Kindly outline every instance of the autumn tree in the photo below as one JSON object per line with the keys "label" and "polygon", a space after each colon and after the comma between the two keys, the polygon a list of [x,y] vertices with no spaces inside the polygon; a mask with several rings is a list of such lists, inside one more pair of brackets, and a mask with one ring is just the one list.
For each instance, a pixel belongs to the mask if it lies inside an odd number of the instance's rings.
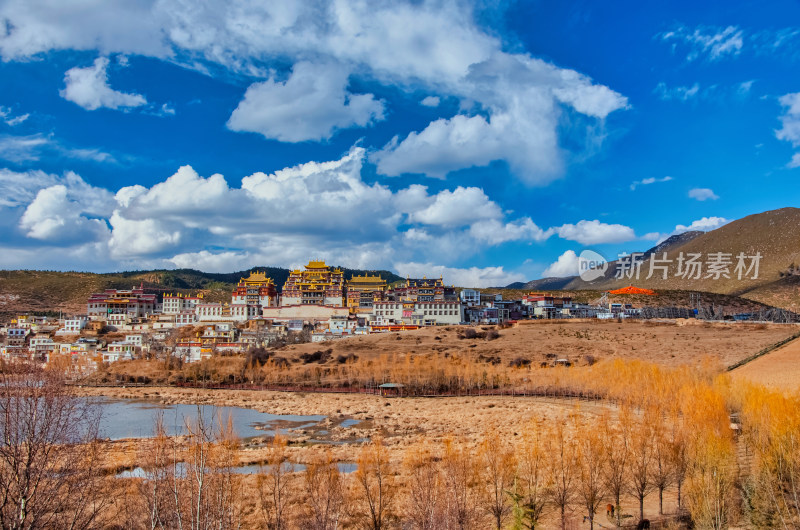
{"label": "autumn tree", "polygon": [[742,424],[747,445],[753,455],[753,469],[747,482],[745,490],[751,521],[755,526],[791,528],[800,525],[800,398],[796,396],[787,396],[760,388],[750,388],[742,412]]}
{"label": "autumn tree", "polygon": [[577,444],[579,477],[577,491],[578,496],[584,509],[586,510],[590,525],[590,529],[594,529],[594,519],[598,509],[605,498],[606,492],[603,476],[606,454],[605,441],[594,425],[590,424],[580,424],[576,421],[575,435]]}
{"label": "autumn tree", "polygon": [[511,512],[511,505],[508,493],[514,483],[516,462],[514,451],[509,445],[503,442],[497,430],[495,429],[486,432],[480,445],[478,454],[480,465],[479,479],[482,485],[482,500],[487,511],[492,517],[495,527],[500,530]]}
{"label": "autumn tree", "polygon": [[688,444],[689,438],[685,421],[678,407],[674,406],[670,408],[669,417],[669,425],[667,435],[667,446],[669,462],[668,465],[672,472],[672,478],[675,484],[677,492],[677,507],[679,511],[683,508],[683,502],[682,498],[683,490],[683,486],[686,480],[689,470],[691,464]]}
{"label": "autumn tree", "polygon": [[548,478],[549,448],[548,449],[549,431],[544,421],[531,420],[523,435],[522,443],[518,448],[516,480],[513,487],[509,493],[514,503],[514,527],[534,530],[539,527],[540,521],[548,505],[550,494]]}
{"label": "autumn tree", "polygon": [[379,530],[386,528],[391,517],[395,491],[395,487],[391,465],[387,448],[381,438],[376,438],[362,449],[357,462],[359,467],[355,473],[355,479],[358,485],[359,497],[364,507],[365,527],[371,530]]}
{"label": "autumn tree", "polygon": [[651,411],[642,412],[634,421],[630,439],[629,477],[628,482],[631,494],[637,499],[639,506],[639,520],[644,520],[644,500],[648,494],[652,492],[655,486],[652,475],[652,470],[654,458],[654,448],[653,423],[661,420],[657,417],[653,417],[654,413]]}
{"label": "autumn tree", "polygon": [[675,475],[674,457],[673,448],[669,434],[669,428],[659,411],[655,410],[652,414],[656,414],[658,418],[654,420],[652,425],[653,449],[651,472],[651,478],[654,489],[658,491],[659,505],[659,515],[663,515],[663,499],[664,491],[673,483]]}
{"label": "autumn tree", "polygon": [[550,458],[549,463],[550,499],[554,507],[558,509],[560,514],[560,522],[562,530],[567,527],[567,511],[575,497],[578,478],[577,465],[578,452],[576,443],[569,433],[567,426],[568,420],[565,418],[560,421],[557,420],[551,432]]}
{"label": "autumn tree", "polygon": [[728,527],[734,506],[733,489],[736,481],[735,448],[730,427],[730,419],[724,396],[710,385],[698,384],[686,390],[683,399],[683,413],[686,418],[687,424],[692,426],[690,441],[690,466],[687,480],[686,495],[688,509],[696,526],[702,528],[722,529]]}
{"label": "autumn tree", "polygon": [[733,504],[732,494],[736,478],[733,448],[729,440],[714,436],[703,435],[697,444],[692,466],[687,484],[687,502],[689,510],[696,527],[720,530],[727,528],[730,523],[730,516]]}
{"label": "autumn tree", "polygon": [[627,485],[631,454],[630,442],[631,420],[631,411],[626,407],[621,407],[616,423],[610,415],[605,414],[600,417],[600,425],[605,441],[605,451],[603,471],[603,478],[606,490],[614,501],[617,526],[621,526],[621,498],[626,489]]}

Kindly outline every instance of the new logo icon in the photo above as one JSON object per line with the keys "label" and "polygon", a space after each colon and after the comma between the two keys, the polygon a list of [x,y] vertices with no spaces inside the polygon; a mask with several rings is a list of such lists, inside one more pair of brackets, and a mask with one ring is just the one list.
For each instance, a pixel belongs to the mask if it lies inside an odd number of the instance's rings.
{"label": "new logo icon", "polygon": [[589,282],[604,276],[604,275],[608,268],[608,262],[603,256],[596,252],[589,250],[585,250],[581,252],[578,262],[579,275],[582,280]]}

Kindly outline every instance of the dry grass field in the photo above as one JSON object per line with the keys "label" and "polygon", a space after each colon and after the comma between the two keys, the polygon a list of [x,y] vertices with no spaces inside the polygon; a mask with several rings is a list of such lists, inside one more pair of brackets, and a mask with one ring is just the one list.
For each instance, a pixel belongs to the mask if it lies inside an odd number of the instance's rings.
{"label": "dry grass field", "polygon": [[587,358],[595,361],[603,359],[637,359],[671,366],[696,364],[709,357],[718,359],[723,366],[727,366],[787,337],[798,331],[798,326],[739,323],[708,323],[691,320],[663,321],[622,321],[574,320],[570,321],[523,321],[513,327],[499,330],[499,337],[493,340],[459,338],[464,328],[456,326],[422,329],[418,331],[357,337],[318,344],[304,344],[286,347],[278,353],[291,359],[317,351],[330,349],[332,357],[353,354],[366,358],[387,354],[427,354],[434,353],[487,358],[498,358],[505,364],[519,357],[530,360],[535,364],[553,358],[566,358],[578,364],[586,364]]}
{"label": "dry grass field", "polygon": [[[418,357],[433,367],[466,358],[465,369],[513,374],[514,385],[545,381],[566,388],[594,390],[598,400],[520,396],[382,397],[378,395],[324,392],[281,392],[261,390],[176,388],[171,386],[87,387],[74,389],[81,394],[158,402],[243,407],[268,413],[325,416],[317,425],[286,423],[288,442],[284,455],[291,463],[313,466],[323,454],[336,463],[361,466],[375,439],[385,450],[391,482],[397,487],[396,509],[405,511],[418,474],[408,460],[431,446],[436,454],[430,461],[447,485],[451,442],[474,473],[486,473],[487,443],[494,435],[501,445],[523,459],[531,433],[544,432],[548,445],[560,426],[567,426],[574,451],[588,451],[587,440],[598,440],[599,454],[612,454],[616,436],[630,436],[630,458],[685,443],[697,465],[686,480],[685,499],[704,498],[702,469],[733,476],[741,446],[731,432],[729,410],[740,410],[745,423],[756,425],[760,418],[774,417],[756,408],[766,394],[730,384],[726,377],[718,377],[726,367],[796,333],[799,326],[685,321],[644,322],[544,321],[521,323],[509,328],[455,326],[352,338],[320,344],[298,344],[272,350],[273,358],[259,369],[293,375],[351,366],[351,360],[341,364],[340,356],[383,367],[389,373]],[[800,365],[800,340],[733,371],[733,379],[745,378],[774,387],[790,385]],[[153,441],[132,439],[103,442],[107,474],[144,465]],[[643,513],[656,527],[685,528],[676,518],[677,490],[673,481],[664,490],[664,516],[659,515],[658,496],[651,485],[643,501]],[[271,463],[276,448],[268,432],[262,437],[247,439],[234,450],[232,466]],[[541,517],[541,527],[588,528],[579,499],[580,476],[573,475],[572,497],[563,522],[553,506]],[[242,521],[245,527],[263,526],[256,492],[264,483],[262,476],[242,475],[237,480],[241,487]],[[297,472],[289,489],[294,500],[291,528],[301,528],[305,507],[304,473]],[[627,485],[620,504],[629,526],[637,521],[639,504]],[[359,472],[347,473],[344,479],[353,503],[360,499]],[[484,475],[475,475],[470,502],[485,498]],[[732,502],[728,515],[748,528],[747,515],[737,510],[741,503]],[[538,367],[556,358],[571,359],[573,367]],[[131,363],[128,370],[157,369],[158,363]],[[595,527],[614,526],[600,509]],[[695,503],[692,514],[704,528],[705,516]],[[730,482],[719,494],[731,499],[736,494]],[[220,370],[239,358],[229,357],[216,360]],[[474,528],[489,528],[484,512]],[[513,362],[521,358],[531,361],[526,369]],[[547,446],[547,462],[555,455],[553,444]],[[479,334],[469,339],[468,328]],[[355,425],[342,424],[346,420],[356,420]],[[352,520],[342,526],[356,527]]]}
{"label": "dry grass field", "polygon": [[790,392],[797,392],[800,388],[800,338],[774,351],[732,371],[731,375],[736,379],[748,380],[754,383],[762,385],[772,389]]}

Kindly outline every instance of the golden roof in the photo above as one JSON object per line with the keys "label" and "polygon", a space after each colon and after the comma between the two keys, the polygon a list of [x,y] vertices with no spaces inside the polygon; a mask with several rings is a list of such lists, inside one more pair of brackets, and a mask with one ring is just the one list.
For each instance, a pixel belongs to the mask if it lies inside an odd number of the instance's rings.
{"label": "golden roof", "polygon": [[364,282],[365,283],[386,283],[386,281],[379,276],[372,276],[368,275],[360,276],[354,275],[349,281],[348,283]]}
{"label": "golden roof", "polygon": [[249,284],[274,284],[273,278],[267,277],[266,272],[251,271],[249,278],[241,278],[239,282],[241,285],[242,283]]}
{"label": "golden roof", "polygon": [[328,267],[326,264],[324,260],[311,260],[306,267],[306,269],[327,269]]}

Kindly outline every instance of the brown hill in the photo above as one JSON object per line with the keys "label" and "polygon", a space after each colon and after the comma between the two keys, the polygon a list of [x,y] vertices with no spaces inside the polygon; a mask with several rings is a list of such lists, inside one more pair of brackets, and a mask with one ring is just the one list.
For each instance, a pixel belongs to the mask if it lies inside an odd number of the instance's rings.
{"label": "brown hill", "polygon": [[[796,267],[800,260],[800,208],[784,208],[748,216],[717,229],[677,243],[673,241],[667,249],[655,247],[655,259],[661,259],[665,251],[669,262],[667,278],[663,279],[661,271],[655,270],[653,276],[649,278],[652,255],[643,261],[639,278],[615,278],[618,262],[611,262],[605,276],[592,282],[585,282],[576,277],[563,288],[568,289],[617,289],[631,284],[657,290],[690,290],[734,295],[793,310],[800,310],[800,270]],[[690,254],[700,254],[703,267],[700,278],[678,274],[678,259],[682,252],[685,258]],[[707,263],[715,253],[724,253],[730,260],[727,277],[721,275],[717,278],[708,274]],[[738,262],[737,257],[741,252],[746,256],[761,255],[757,276],[744,270],[740,278],[735,268]],[[744,264],[749,267],[751,260],[747,259]]]}

